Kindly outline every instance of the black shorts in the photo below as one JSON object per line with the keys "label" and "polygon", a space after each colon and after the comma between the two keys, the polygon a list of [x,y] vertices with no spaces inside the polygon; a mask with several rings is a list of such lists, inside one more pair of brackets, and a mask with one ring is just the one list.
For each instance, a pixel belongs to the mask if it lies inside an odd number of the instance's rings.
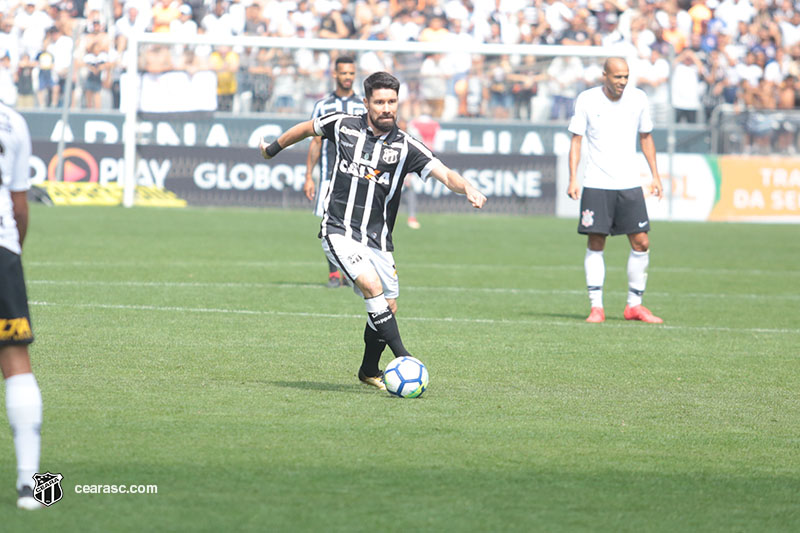
{"label": "black shorts", "polygon": [[0,346],[29,344],[34,341],[31,325],[26,291],[21,261],[21,257],[5,248],[0,247]]}
{"label": "black shorts", "polygon": [[582,192],[578,233],[583,234],[592,234],[615,235],[646,232],[650,230],[648,216],[642,188],[638,187],[632,189],[614,190],[584,188]]}

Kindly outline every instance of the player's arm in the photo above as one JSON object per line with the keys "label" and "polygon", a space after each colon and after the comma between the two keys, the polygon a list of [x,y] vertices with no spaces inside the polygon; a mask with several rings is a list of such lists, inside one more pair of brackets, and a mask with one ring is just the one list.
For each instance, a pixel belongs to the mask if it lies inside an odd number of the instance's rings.
{"label": "player's arm", "polygon": [[317,135],[314,128],[314,120],[309,120],[297,124],[293,126],[280,135],[277,140],[269,144],[262,138],[259,144],[260,153],[264,159],[271,159],[283,149],[287,148],[308,137]]}
{"label": "player's arm", "polygon": [[26,122],[22,119],[15,132],[17,144],[16,157],[12,169],[13,175],[9,184],[12,212],[18,229],[20,246],[22,246],[28,229],[29,211],[27,196],[29,187],[30,163],[32,148],[30,133]]}
{"label": "player's arm", "polygon": [[320,158],[321,152],[322,141],[321,137],[314,137],[311,141],[307,157],[306,172],[306,177],[303,190],[307,198],[311,201],[313,201],[315,190],[315,184],[313,178],[313,170]]}
{"label": "player's arm", "polygon": [[479,191],[465,178],[455,171],[440,163],[430,171],[430,175],[442,183],[450,190],[456,193],[466,195],[468,200],[474,208],[481,208],[486,202],[486,197]]}
{"label": "player's arm", "polygon": [[11,191],[11,200],[13,207],[13,216],[15,220],[19,234],[19,241],[21,247],[27,232],[29,216],[29,211],[27,197],[27,191]]}
{"label": "player's arm", "polygon": [[652,133],[647,132],[645,133],[640,133],[640,143],[642,151],[649,166],[653,179],[650,186],[652,194],[658,198],[663,198],[663,189],[657,168],[656,159],[656,151]]}
{"label": "player's arm", "polygon": [[568,196],[575,200],[579,199],[580,193],[580,188],[578,182],[578,169],[581,155],[582,135],[573,134],[571,141],[569,155],[569,183],[567,192]]}

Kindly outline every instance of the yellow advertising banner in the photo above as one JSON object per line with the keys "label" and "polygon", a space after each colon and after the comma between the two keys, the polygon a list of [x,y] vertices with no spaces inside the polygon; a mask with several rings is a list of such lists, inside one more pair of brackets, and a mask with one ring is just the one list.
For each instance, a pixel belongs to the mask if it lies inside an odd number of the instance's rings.
{"label": "yellow advertising banner", "polygon": [[715,204],[709,216],[709,220],[720,221],[800,222],[800,158],[781,157],[731,156],[720,156],[718,160],[719,180],[718,200]]}
{"label": "yellow advertising banner", "polygon": [[[123,187],[114,184],[102,185],[91,182],[68,182],[46,181],[35,186],[46,191],[55,205],[69,205],[116,206],[122,204],[123,196]],[[187,203],[172,192],[152,186],[137,186],[134,205],[139,206],[162,207],[185,207]]]}

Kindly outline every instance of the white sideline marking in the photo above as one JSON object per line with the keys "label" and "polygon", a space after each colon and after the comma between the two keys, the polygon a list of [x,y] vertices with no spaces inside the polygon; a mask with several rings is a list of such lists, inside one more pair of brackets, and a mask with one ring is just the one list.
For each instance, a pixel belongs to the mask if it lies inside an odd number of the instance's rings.
{"label": "white sideline marking", "polygon": [[[28,280],[29,285],[111,286],[128,287],[201,288],[205,287],[222,288],[321,289],[329,290],[321,284],[234,282],[195,282],[143,281],[107,281],[85,280]],[[565,295],[582,295],[586,293],[585,289],[547,289],[481,287],[475,288],[457,287],[411,286],[402,285],[402,289],[406,291],[454,292],[508,294],[542,294]],[[646,293],[650,297],[683,298],[699,298],[704,299],[721,298],[725,299],[734,298],[745,299],[800,300],[800,294],[761,294],[701,293],[670,293],[654,291],[650,291]],[[607,293],[624,292],[605,289]]]}
{"label": "white sideline marking", "polygon": [[[319,261],[171,261],[167,263],[157,263],[141,261],[96,262],[84,261],[26,261],[24,265],[34,267],[61,267],[65,266],[84,267],[152,267],[166,266],[175,267],[220,266],[262,268],[295,266],[310,267],[319,267]],[[402,268],[407,269],[476,269],[497,271],[497,270],[574,271],[583,271],[582,260],[574,264],[566,265],[524,265],[502,264],[467,264],[445,263],[403,263]],[[800,275],[800,270],[733,269],[723,268],[663,267],[656,265],[650,265],[649,272],[684,273],[719,275]],[[606,265],[606,271],[625,271],[627,266],[611,265]]]}
{"label": "white sideline marking", "polygon": [[[285,316],[314,318],[363,319],[364,315],[300,312],[211,308],[198,308],[171,306],[133,305],[88,303],[63,303],[39,301],[29,301],[30,305],[42,306],[143,311],[186,312],[222,314],[235,314],[261,316]],[[502,325],[507,324],[519,324],[573,327],[577,326],[596,327],[579,320],[570,321],[490,319],[446,317],[418,317],[402,316],[401,321],[413,321],[488,324]],[[653,325],[652,325],[647,327],[657,330],[681,330],[710,332],[785,334],[800,334],[800,329],[776,328],[737,328],[718,326]],[[623,323],[618,324],[606,323],[602,327],[610,328],[632,327]]]}

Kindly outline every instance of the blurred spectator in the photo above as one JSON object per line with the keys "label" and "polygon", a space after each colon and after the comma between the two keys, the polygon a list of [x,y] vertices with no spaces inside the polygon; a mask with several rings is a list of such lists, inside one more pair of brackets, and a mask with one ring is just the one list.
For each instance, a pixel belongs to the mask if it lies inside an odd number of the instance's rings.
{"label": "blurred spectator", "polygon": [[489,91],[489,111],[492,117],[496,119],[505,119],[509,118],[513,107],[513,99],[511,93],[511,85],[510,81],[511,67],[507,56],[501,56],[498,58],[492,58],[487,62],[489,83],[488,87]]}
{"label": "blurred spectator", "polygon": [[445,19],[443,14],[435,14],[429,21],[426,27],[423,28],[420,33],[418,39],[421,42],[441,43],[449,39],[451,35],[445,24]]}
{"label": "blurred spectator", "polygon": [[26,0],[22,9],[18,10],[15,17],[15,24],[21,33],[20,38],[21,52],[29,54],[30,58],[35,58],[37,54],[41,51],[47,28],[52,27],[54,20],[43,11],[36,8],[37,1],[31,0]]}
{"label": "blurred spectator", "polygon": [[[113,109],[120,109],[121,101],[121,81],[123,73],[126,69],[128,58],[130,52],[127,48],[127,38],[123,35],[117,35],[114,42],[114,46],[109,50],[108,73],[106,80],[106,87],[111,91],[111,105]],[[188,68],[186,64],[182,64],[182,68]]]}
{"label": "blurred spectator", "polygon": [[[303,98],[299,111],[305,114],[312,114],[314,103],[325,95],[328,89],[329,71],[331,67],[330,57],[325,51],[305,49],[297,50],[295,55]],[[302,27],[297,29],[300,37],[305,31]]]}
{"label": "blurred spectator", "polygon": [[191,37],[197,34],[198,30],[198,25],[192,18],[193,11],[190,5],[186,4],[182,4],[179,8],[179,13],[177,18],[171,20],[169,27],[169,32],[177,37]]}
{"label": "blurred spectator", "polygon": [[588,28],[587,21],[589,14],[587,9],[580,9],[575,15],[569,23],[569,28],[563,33],[559,44],[565,45],[582,46],[586,46],[591,45],[591,39],[593,32]]}
{"label": "blurred spectator", "polygon": [[638,60],[635,65],[636,77],[636,85],[647,94],[651,110],[651,117],[658,124],[666,123],[669,117],[669,89],[668,82],[670,74],[670,64],[655,47],[648,57]]}
{"label": "blurred spectator", "polygon": [[547,70],[548,83],[552,100],[551,112],[549,118],[552,120],[569,119],[573,113],[574,103],[578,93],[584,89],[580,83],[584,78],[584,67],[580,58],[573,56],[568,57],[560,56],[553,60]]}
{"label": "blurred spectator", "polygon": [[101,94],[107,69],[109,57],[100,41],[94,41],[87,47],[86,52],[83,58],[83,64],[88,72],[83,82],[83,89],[86,109],[100,109],[101,105]]}
{"label": "blurred spectator", "polygon": [[171,27],[171,23],[179,18],[181,13],[176,1],[171,0],[155,0],[152,9],[152,31],[158,33],[169,32]]}
{"label": "blurred spectator", "polygon": [[698,119],[698,112],[701,107],[701,78],[705,73],[704,67],[693,50],[686,48],[677,56],[673,65],[673,71],[671,87],[672,95],[672,104],[675,110],[675,122],[681,122],[696,123]]}
{"label": "blurred spectator", "polygon": [[278,53],[277,62],[272,71],[272,78],[274,81],[273,111],[280,113],[289,113],[295,111],[298,103],[297,98],[298,93],[297,70],[293,58],[289,52],[283,50]]}
{"label": "blurred spectator", "polygon": [[545,0],[546,5],[544,9],[545,17],[554,38],[556,42],[560,40],[563,33],[566,32],[574,16],[573,10],[571,7],[572,1],[564,2],[560,0]]}
{"label": "blurred spectator", "polygon": [[[783,117],[777,143],[777,148],[780,153],[797,154],[797,134],[800,121],[790,117]],[[800,91],[798,91],[797,77],[790,75],[783,80],[778,89],[777,108],[781,110],[790,110],[800,107]]]}
{"label": "blurred spectator", "polygon": [[272,78],[272,62],[277,50],[262,47],[257,49],[248,69],[252,85],[252,111],[265,112],[271,96],[273,83]]}
{"label": "blurred spectator", "polygon": [[700,35],[700,34],[704,33],[706,27],[713,15],[712,11],[706,4],[706,0],[691,0],[691,6],[687,11],[692,20],[692,33]]}
{"label": "blurred spectator", "polygon": [[420,85],[421,97],[424,103],[423,113],[431,116],[436,119],[440,119],[443,112],[449,74],[444,67],[442,54],[428,54],[424,60],[420,72],[421,78]]}
{"label": "blurred spectator", "polygon": [[[303,27],[305,31],[305,36],[315,36],[318,30],[320,21],[315,12],[313,11],[309,0],[300,0],[297,5],[297,9],[290,14],[291,23],[296,27]],[[258,4],[251,4],[247,12],[248,14],[252,11],[259,11],[250,9]],[[263,34],[263,31],[251,31],[252,34]],[[248,21],[250,19],[248,15]],[[247,26],[246,31],[247,34]]]}
{"label": "blurred spectator", "polygon": [[488,100],[488,87],[485,82],[484,57],[477,55],[473,57],[471,68],[465,78],[456,83],[455,89],[459,102],[458,112],[459,116],[472,118],[483,116],[485,113],[486,104]]}
{"label": "blurred spectator", "polygon": [[752,20],[756,12],[753,6],[749,0],[723,0],[715,9],[715,17],[723,21],[726,29],[726,33],[738,38],[741,27],[739,23],[747,24]]}
{"label": "blurred spectator", "polygon": [[116,21],[115,26],[116,33],[125,36],[128,40],[133,32],[137,33],[145,31],[150,24],[149,20],[146,15],[141,14],[137,3],[130,1],[125,3],[123,16]]}
{"label": "blurred spectator", "polygon": [[17,89],[17,107],[22,108],[32,108],[36,106],[36,100],[34,92],[34,87],[33,74],[37,64],[32,60],[27,52],[23,52],[19,62],[16,74],[15,81]]}
{"label": "blurred spectator", "polygon": [[15,106],[17,99],[17,90],[14,79],[14,76],[11,64],[10,55],[8,51],[0,52],[1,56],[0,57],[0,101],[9,106]]}
{"label": "blurred spectator", "polygon": [[402,10],[393,18],[387,30],[387,36],[394,41],[413,41],[418,39],[421,28],[415,21],[410,11]]}
{"label": "blurred spectator", "polygon": [[511,83],[511,90],[513,101],[513,118],[521,120],[532,120],[532,98],[538,93],[538,82],[546,77],[543,73],[539,73],[536,64],[536,56],[525,56],[521,64],[512,71],[508,78]]}
{"label": "blurred spectator", "polygon": [[236,18],[228,9],[228,3],[224,0],[216,0],[212,11],[204,16],[201,22],[202,26],[208,35],[218,37],[225,37],[237,34],[237,22]]}
{"label": "blurred spectator", "polygon": [[687,44],[688,38],[686,33],[678,27],[678,19],[676,15],[670,15],[669,20],[668,27],[663,30],[662,36],[663,40],[672,46],[677,54],[681,53]]}
{"label": "blurred spectator", "polygon": [[58,87],[57,78],[54,69],[54,58],[49,49],[49,45],[56,39],[59,32],[56,27],[52,27],[47,30],[43,46],[43,50],[37,55],[36,60],[39,69],[38,80],[38,89],[37,96],[40,107],[48,107],[52,105],[56,105],[58,98]]}
{"label": "blurred spectator", "polygon": [[222,46],[210,54],[209,61],[209,65],[217,76],[217,94],[218,110],[228,112],[233,111],[233,105],[234,97],[237,93],[237,76],[240,61],[238,53],[227,46]]}
{"label": "blurred spectator", "polygon": [[319,30],[319,37],[330,39],[345,39],[353,37],[356,32],[355,22],[349,12],[345,10],[343,3],[336,1],[330,3],[332,8],[321,20]]}

